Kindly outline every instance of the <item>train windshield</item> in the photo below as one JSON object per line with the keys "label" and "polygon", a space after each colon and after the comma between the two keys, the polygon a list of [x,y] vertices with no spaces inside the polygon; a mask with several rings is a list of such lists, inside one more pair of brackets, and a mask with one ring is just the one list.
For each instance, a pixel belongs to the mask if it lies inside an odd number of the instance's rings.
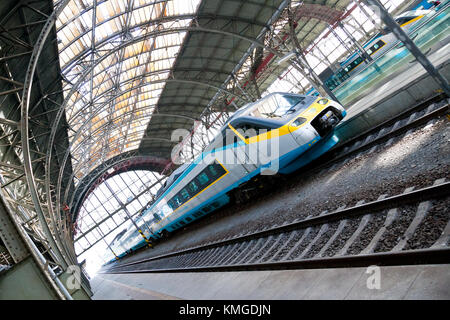
{"label": "train windshield", "polygon": [[[299,96],[280,94],[273,94],[267,96],[256,103],[252,110],[249,114],[251,116],[263,118],[278,119],[290,114],[294,112],[299,110],[296,106],[305,99],[305,97]],[[306,106],[303,107],[306,108]]]}

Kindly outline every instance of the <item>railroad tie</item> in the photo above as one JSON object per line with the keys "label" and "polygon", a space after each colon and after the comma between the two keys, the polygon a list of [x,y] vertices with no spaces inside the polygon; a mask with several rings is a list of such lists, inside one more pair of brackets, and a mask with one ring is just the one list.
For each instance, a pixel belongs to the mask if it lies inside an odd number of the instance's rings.
{"label": "railroad tie", "polygon": [[344,246],[336,256],[341,256],[346,254],[348,249],[357,238],[362,231],[370,220],[371,216],[370,214],[367,214],[363,216],[357,229],[350,238],[349,238]]}
{"label": "railroad tie", "polygon": [[242,243],[236,242],[230,249],[228,253],[222,257],[224,258],[218,262],[222,265],[226,265],[228,261],[229,260],[234,256],[238,248],[239,249],[242,245]]}
{"label": "railroad tie", "polygon": [[281,257],[281,261],[291,258],[291,256],[295,251],[296,248],[302,244],[302,243],[310,233],[312,229],[312,227],[308,227],[305,231],[302,236],[296,244],[290,249],[288,253],[283,256],[285,257]]}
{"label": "railroad tie", "polygon": [[438,108],[438,104],[434,103],[433,103],[431,104],[430,104],[426,110],[426,114],[430,113],[436,109]]}
{"label": "railroad tie", "polygon": [[267,238],[260,238],[252,251],[253,251],[247,258],[248,263],[250,263],[254,262],[253,260],[257,257],[258,253],[266,246],[266,243],[274,236],[270,236]]}
{"label": "railroad tie", "polygon": [[450,239],[450,221],[449,221],[443,231],[441,235],[432,246],[432,248],[439,248],[446,247],[448,246],[447,242],[448,243]]}
{"label": "railroad tie", "polygon": [[386,134],[387,128],[382,128],[379,132],[376,138],[377,139],[378,139]]}
{"label": "railroad tie", "polygon": [[264,260],[272,250],[274,248],[279,245],[280,242],[283,237],[281,233],[280,234],[279,233],[270,247],[266,249],[266,252],[256,261],[259,263],[263,261],[265,261]]}
{"label": "railroad tie", "polygon": [[302,259],[308,252],[312,247],[321,237],[324,233],[328,230],[329,226],[328,224],[323,224],[325,225],[322,225],[317,235],[316,236],[308,245],[303,251],[299,257],[298,255],[298,259]]}
{"label": "railroad tie", "polygon": [[249,261],[248,256],[253,257],[253,254],[256,249],[259,245],[259,244],[263,239],[264,238],[257,239],[259,240],[253,239],[251,241],[252,245],[249,245],[247,252],[244,252],[243,255],[238,261],[243,264],[245,260],[246,261]]}
{"label": "railroad tie", "polygon": [[248,244],[247,242],[240,242],[233,252],[227,259],[223,261],[223,264],[229,265],[232,264],[232,263],[240,253],[242,253],[244,249]]}
{"label": "railroad tie", "polygon": [[347,225],[348,221],[346,218],[339,223],[338,227],[332,236],[322,248],[318,254],[317,253],[317,257],[322,257],[326,251],[329,247],[340,234],[345,227]]}
{"label": "railroad tie", "polygon": [[360,254],[368,254],[373,253],[376,246],[378,242],[384,234],[389,226],[396,220],[398,216],[398,211],[396,207],[395,209],[391,209],[389,210],[384,224],[378,231],[372,239],[368,246],[363,250],[362,250]]}
{"label": "railroad tie", "polygon": [[415,231],[419,225],[425,217],[427,213],[432,206],[430,201],[424,201],[426,202],[421,202],[418,207],[416,214],[413,220],[410,224],[408,228],[405,232],[403,237],[402,238],[399,242],[391,251],[395,252],[396,251],[400,251],[406,246],[407,242],[413,235]]}
{"label": "railroad tie", "polygon": [[267,262],[276,261],[275,258],[277,258],[279,255],[281,260],[282,257],[281,254],[288,245],[295,237],[296,235],[299,231],[292,231],[290,234],[289,238],[284,242],[284,246],[283,244]]}

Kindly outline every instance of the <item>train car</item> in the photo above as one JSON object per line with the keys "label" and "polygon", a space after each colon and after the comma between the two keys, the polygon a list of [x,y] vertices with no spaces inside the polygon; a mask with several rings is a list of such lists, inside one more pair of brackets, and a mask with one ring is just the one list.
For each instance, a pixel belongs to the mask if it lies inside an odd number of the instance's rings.
{"label": "train car", "polygon": [[[339,70],[330,76],[327,69],[322,72],[319,76],[325,84],[330,90],[334,90],[338,86],[353,75],[361,71],[367,67],[368,61],[357,52],[355,52],[345,60],[339,63],[340,65]],[[391,49],[398,42],[396,37],[385,27],[383,30],[374,36],[363,45],[363,47],[367,53],[369,55],[375,60]],[[403,29],[407,33],[411,32],[422,24],[426,17],[435,12],[434,10],[415,9],[407,11],[395,17],[395,20]],[[317,95],[318,93],[316,89],[312,88],[305,94],[312,95]],[[414,38],[414,33],[411,37]]]}
{"label": "train car", "polygon": [[[353,75],[366,68],[368,61],[358,54],[354,52],[348,59],[341,63],[341,69],[332,77],[325,81],[325,84],[332,90],[336,88],[341,83]],[[368,55],[369,55],[375,60],[391,49],[397,42],[397,38],[385,27],[381,32],[376,35],[365,44],[363,46]],[[403,13],[395,18],[395,21],[402,27],[405,32],[409,33],[420,24],[425,16],[432,12],[431,10],[412,10]]]}
{"label": "train car", "polygon": [[272,93],[257,101],[246,105],[240,109],[229,119],[209,146],[191,163],[182,165],[171,174],[157,194],[154,203],[143,211],[135,221],[135,225],[129,222],[125,230],[118,234],[110,246],[118,257],[122,257],[129,249],[134,250],[147,244],[142,235],[151,240],[157,239],[188,224],[201,217],[214,211],[230,202],[233,193],[241,186],[259,175],[288,174],[302,167],[331,149],[338,141],[333,130],[346,114],[345,109],[337,102],[321,97],[284,93]]}

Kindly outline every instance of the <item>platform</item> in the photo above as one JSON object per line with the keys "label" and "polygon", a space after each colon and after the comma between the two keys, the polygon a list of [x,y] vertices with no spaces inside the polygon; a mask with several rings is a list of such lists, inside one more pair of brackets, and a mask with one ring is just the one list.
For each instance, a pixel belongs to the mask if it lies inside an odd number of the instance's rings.
{"label": "platform", "polygon": [[225,300],[231,299],[235,300],[248,299],[262,300],[317,299],[336,299],[340,300],[359,299],[450,299],[450,265],[422,265],[420,266],[398,266],[380,267],[379,290],[374,280],[375,272],[364,268],[299,270],[213,273],[166,273],[144,274],[99,274],[91,282],[94,294],[93,299],[97,300],[110,299],[137,299],[160,300],[186,299]]}

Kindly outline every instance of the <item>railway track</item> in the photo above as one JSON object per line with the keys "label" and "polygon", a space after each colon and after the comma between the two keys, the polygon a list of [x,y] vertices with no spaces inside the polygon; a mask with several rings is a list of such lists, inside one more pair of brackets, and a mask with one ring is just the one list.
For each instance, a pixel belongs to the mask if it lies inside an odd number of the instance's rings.
{"label": "railway track", "polygon": [[438,117],[443,115],[448,114],[450,99],[445,99],[439,95],[418,104],[412,108],[398,115],[394,118],[384,122],[367,131],[362,133],[356,137],[338,145],[330,151],[321,164],[311,164],[313,171],[317,171],[331,166],[338,163],[343,160],[357,154],[360,154],[367,151],[372,151],[385,143],[390,144],[395,138],[413,131],[416,128],[424,124],[435,121]]}
{"label": "railway track", "polygon": [[[120,263],[107,266],[103,272],[109,273],[156,272],[225,271],[336,267],[430,263],[450,263],[450,229],[448,215],[450,184],[441,178],[434,185],[416,190],[406,189],[404,193],[389,197],[382,195],[376,200],[366,203],[360,202],[349,208],[342,207],[330,213],[314,213],[306,218],[279,226],[202,245],[129,263]],[[381,146],[390,144],[397,138],[412,131],[416,128],[434,121],[439,117],[448,113],[449,99],[439,101],[439,96],[421,103],[412,109],[382,124],[335,148],[331,154],[307,170],[308,174],[329,170],[347,159],[357,155],[372,151]],[[437,222],[432,218],[435,211],[444,216]]]}
{"label": "railway track", "polygon": [[450,205],[450,183],[439,180],[433,186],[405,192],[391,197],[382,197],[375,201],[363,203],[347,208],[342,208],[330,213],[325,213],[302,220],[256,232],[142,260],[111,267],[103,272],[110,273],[158,272],[237,271],[248,270],[269,270],[300,268],[321,268],[378,265],[386,265],[436,263],[450,263],[449,241],[450,237],[450,226],[448,222],[430,247],[421,247],[421,238],[427,237],[428,217],[436,207]]}

